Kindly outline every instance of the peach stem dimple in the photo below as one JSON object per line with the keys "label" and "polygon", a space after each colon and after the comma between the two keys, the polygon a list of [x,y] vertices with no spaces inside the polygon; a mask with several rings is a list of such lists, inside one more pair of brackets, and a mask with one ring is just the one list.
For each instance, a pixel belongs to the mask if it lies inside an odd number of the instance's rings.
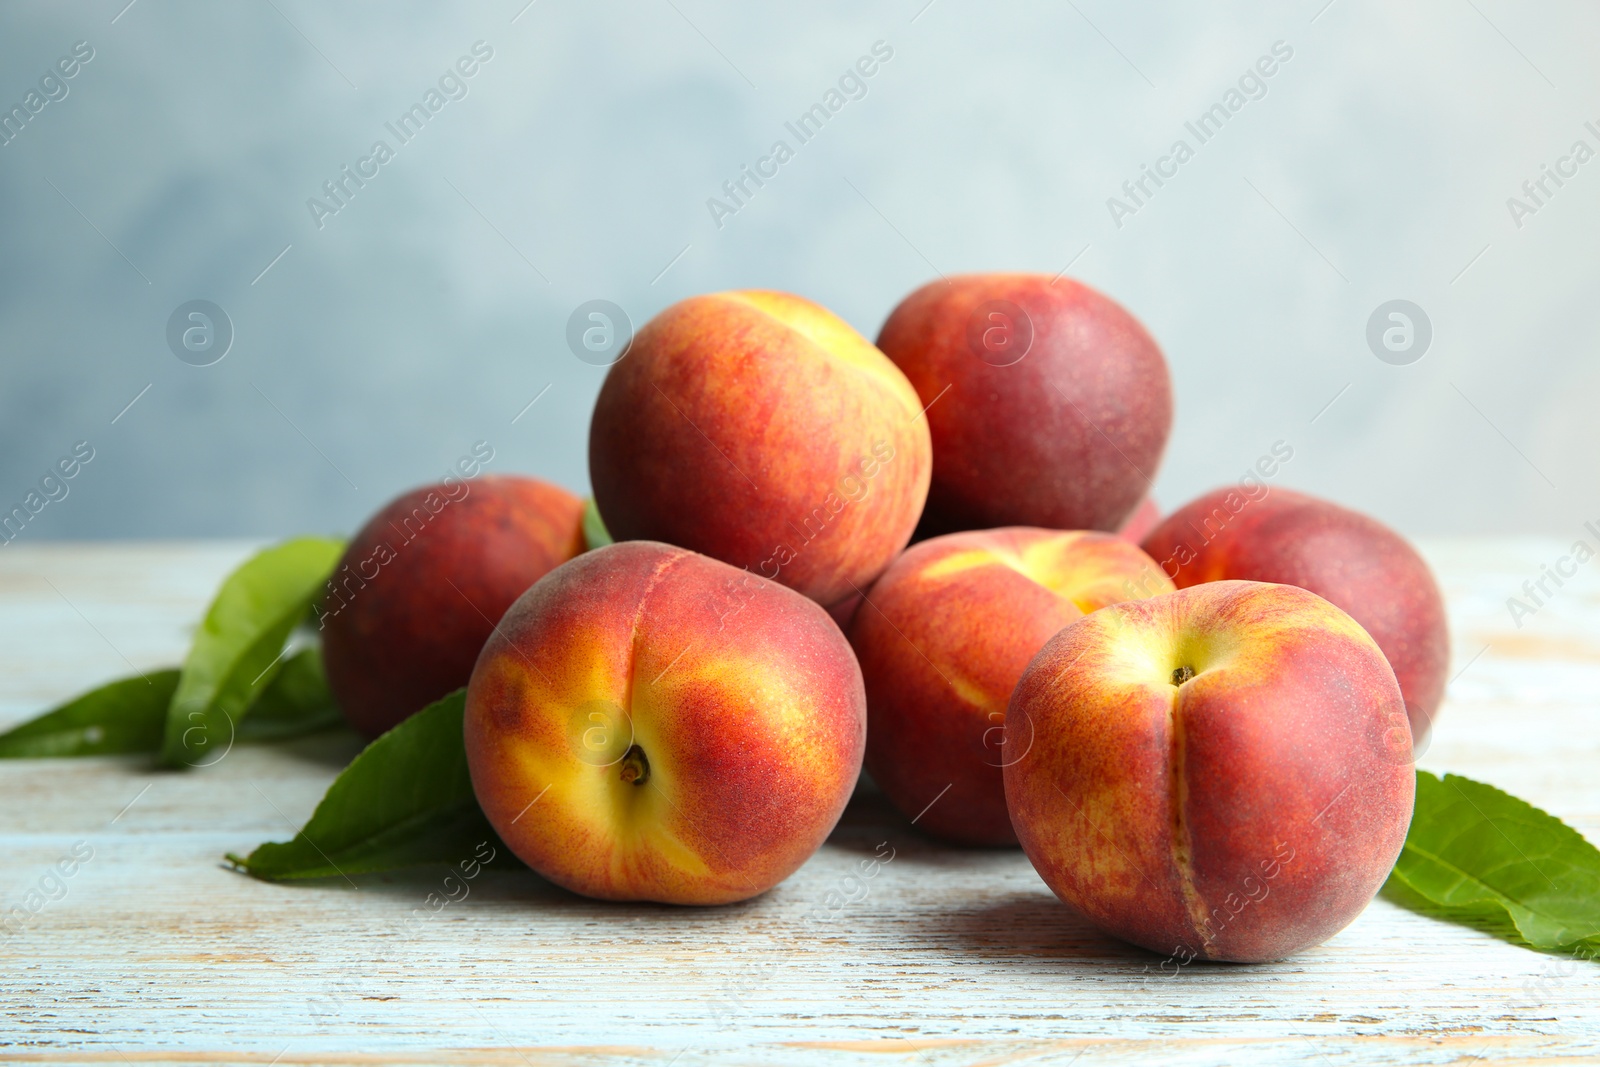
{"label": "peach stem dimple", "polygon": [[635,743],[626,752],[621,762],[621,777],[623,782],[639,786],[644,784],[648,781],[650,774],[649,763],[642,748]]}
{"label": "peach stem dimple", "polygon": [[1171,676],[1171,681],[1174,686],[1180,686],[1189,680],[1196,676],[1196,672],[1192,667],[1185,665],[1174,669]]}

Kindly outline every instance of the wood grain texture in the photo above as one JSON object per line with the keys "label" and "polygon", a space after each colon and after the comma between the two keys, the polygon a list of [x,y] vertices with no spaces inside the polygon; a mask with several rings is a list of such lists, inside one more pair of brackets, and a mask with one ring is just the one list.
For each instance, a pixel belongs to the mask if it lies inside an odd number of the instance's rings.
{"label": "wood grain texture", "polygon": [[[18,904],[79,841],[94,854],[15,935],[0,934],[0,1060],[54,1063],[463,1064],[902,1064],[1121,1063],[1278,1064],[1594,1062],[1600,1055],[1600,966],[1537,954],[1376,901],[1355,924],[1322,947],[1283,963],[1247,967],[1193,964],[1168,977],[1159,958],[1100,936],[1058,905],[1018,851],[947,849],[923,839],[872,792],[860,792],[827,846],[786,883],[756,901],[712,910],[603,905],[561,892],[527,872],[481,873],[465,898],[431,914],[427,894],[442,891],[445,869],[290,887],[260,884],[225,868],[220,855],[292,834],[357,745],[352,736],[328,735],[278,746],[239,746],[213,768],[167,773],[135,758],[0,763],[0,912]],[[1423,544],[1447,591],[1458,672],[1422,766],[1480,777],[1546,808],[1600,841],[1600,564],[1582,573],[1518,630],[1504,601],[1566,546],[1533,539]],[[215,583],[251,546],[216,544],[6,546],[0,553],[0,726],[114,676],[176,663]],[[883,841],[895,857],[866,880],[859,871]]]}

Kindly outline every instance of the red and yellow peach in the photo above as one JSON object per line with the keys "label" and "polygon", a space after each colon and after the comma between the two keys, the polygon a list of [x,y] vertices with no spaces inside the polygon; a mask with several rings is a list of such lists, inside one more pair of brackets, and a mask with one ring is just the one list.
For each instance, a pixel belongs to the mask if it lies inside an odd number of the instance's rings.
{"label": "red and yellow peach", "polygon": [[820,846],[837,821],[858,779],[865,736],[865,704],[859,668],[843,635],[819,605],[782,586],[684,549],[632,540],[590,551],[541,579],[510,609],[478,660],[466,696],[465,742],[475,795],[493,827],[514,853],[541,875],[575,892],[603,899],[715,905],[764,893],[793,872]]}
{"label": "red and yellow peach", "polygon": [[1396,677],[1375,642],[1350,616],[1313,593],[1287,585],[1224,580],[1102,609],[1060,632],[1036,657],[1013,692],[1007,718],[1032,720],[1031,747],[1013,729],[1006,738],[1005,792],[1020,843],[1042,877],[1062,900],[1112,935],[1180,960],[1262,961],[1281,958],[1326,940],[1354,919],[1385,880],[1407,835],[1415,789],[1414,768],[1395,751],[1409,752],[1411,738]]}
{"label": "red and yellow peach", "polygon": [[874,346],[830,311],[794,295],[744,290],[693,297],[667,308],[640,330],[624,358],[612,367],[601,389],[590,428],[590,473],[599,510],[615,539],[654,539],[693,549],[799,591],[828,606],[864,590],[908,542],[923,507],[930,475],[931,448],[921,400],[901,372]]}

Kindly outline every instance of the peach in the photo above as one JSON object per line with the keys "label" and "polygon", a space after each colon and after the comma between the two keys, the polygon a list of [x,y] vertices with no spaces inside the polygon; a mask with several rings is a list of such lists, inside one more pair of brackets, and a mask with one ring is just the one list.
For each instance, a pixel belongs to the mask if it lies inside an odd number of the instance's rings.
{"label": "peach", "polygon": [[378,736],[433,701],[466,684],[482,646],[506,609],[538,578],[583,550],[581,500],[564,489],[529,477],[484,475],[469,479],[453,478],[406,492],[387,504],[352,538],[317,609],[323,638],[323,653],[330,690],[351,726],[369,738]]}
{"label": "peach", "polygon": [[916,544],[891,565],[856,611],[849,635],[860,660],[867,693],[869,724],[866,767],[891,801],[928,833],[962,844],[1001,845],[1017,843],[1003,796],[1001,741],[1008,733],[1005,711],[1012,690],[1032,657],[1057,631],[1105,604],[1172,591],[1172,584],[1136,545],[1106,533],[1009,528],[945,535]]}
{"label": "peach", "polygon": [[590,474],[599,511],[616,540],[655,539],[686,547],[781,583],[829,606],[865,589],[908,542],[927,497],[932,452],[921,402],[903,374],[868,341],[828,310],[791,294],[746,290],[693,297],[665,309],[640,330],[625,357],[611,368],[598,396],[589,434]]}
{"label": "peach", "polygon": [[649,541],[630,541],[590,551],[543,577],[514,604],[481,654],[467,691],[464,733],[473,789],[491,824],[514,853],[542,876],[577,893],[604,899],[707,905],[741,900],[764,892],[796,870],[823,842],[844,810],[859,775],[865,738],[865,701],[859,669],[844,637],[819,605],[780,585],[693,552]]}
{"label": "peach", "polygon": [[1258,483],[1210,492],[1174,512],[1144,539],[1144,546],[1180,588],[1225,578],[1292,584],[1322,596],[1351,615],[1375,639],[1396,673],[1416,739],[1425,739],[1443,698],[1449,664],[1449,640],[1443,599],[1428,565],[1401,536],[1372,518],[1309,495],[1282,489],[1268,490]]}
{"label": "peach", "polygon": [[1249,962],[1278,959],[1320,943],[1353,921],[1385,880],[1405,840],[1414,800],[1414,770],[1397,752],[1409,753],[1411,738],[1398,685],[1378,645],[1350,616],[1311,592],[1285,585],[1225,580],[1101,609],[1052,637],[1017,684],[1007,714],[1005,790],[1019,842],[1043,879],[1061,899],[1110,934],[1186,963],[1195,958]]}
{"label": "peach", "polygon": [[1173,402],[1168,369],[1158,345],[1134,317],[1108,297],[1071,279],[1031,274],[973,274],[932,283],[912,293],[895,308],[880,331],[878,347],[905,372],[926,406],[934,453],[932,484],[919,538],[956,530],[1021,525],[1058,529],[1116,530],[1137,506],[1153,480],[1171,427]]}

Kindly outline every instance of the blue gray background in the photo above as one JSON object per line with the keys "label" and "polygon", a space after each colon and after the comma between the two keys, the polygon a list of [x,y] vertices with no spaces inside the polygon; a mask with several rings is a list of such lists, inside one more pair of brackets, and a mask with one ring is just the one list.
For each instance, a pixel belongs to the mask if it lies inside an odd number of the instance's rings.
{"label": "blue gray background", "polygon": [[[568,315],[588,299],[615,300],[636,323],[688,294],[733,287],[786,288],[829,305],[870,337],[903,294],[944,272],[1065,269],[1132,308],[1165,347],[1178,393],[1177,423],[1156,492],[1166,508],[1236,476],[1280,439],[1295,449],[1279,480],[1373,512],[1408,533],[1572,532],[1600,512],[1597,496],[1600,159],[1587,162],[1518,227],[1506,202],[1600,123],[1600,8],[1579,2],[1311,0],[1276,4],[987,3],[965,0],[734,4],[697,0],[518,0],[470,5],[116,1],[0,6],[0,105],[9,110],[80,40],[95,56],[0,152],[0,508],[10,508],[80,439],[96,456],[21,534],[30,539],[255,536],[351,529],[398,489],[438,476],[479,439],[495,446],[492,470],[532,472],[583,492],[588,414],[604,371],[576,359],[565,342]],[[894,56],[736,215],[716,225],[705,201],[761,154],[880,39]],[[1116,226],[1106,203],[1280,40],[1294,57],[1133,216]],[[318,228],[306,201],[357,160],[479,40],[494,56],[338,213]],[[220,304],[236,331],[231,351],[212,367],[181,363],[164,339],[170,313],[192,298]],[[1392,298],[1416,302],[1433,325],[1429,351],[1409,366],[1380,362],[1365,341],[1371,311]]]}

